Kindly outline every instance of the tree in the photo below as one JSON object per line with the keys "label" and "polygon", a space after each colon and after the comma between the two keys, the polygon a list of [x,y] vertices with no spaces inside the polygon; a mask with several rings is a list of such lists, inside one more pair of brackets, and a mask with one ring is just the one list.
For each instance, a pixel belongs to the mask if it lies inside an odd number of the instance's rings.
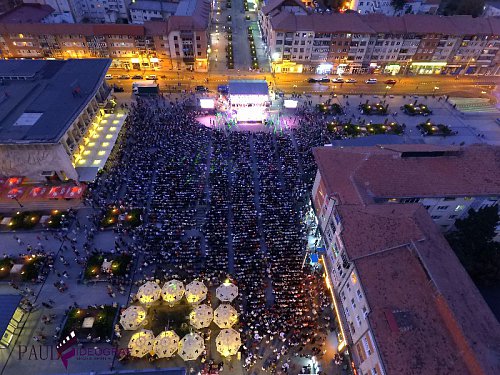
{"label": "tree", "polygon": [[406,3],[406,0],[391,0],[391,4],[395,11],[401,11]]}
{"label": "tree", "polygon": [[485,0],[446,0],[441,3],[441,10],[444,15],[472,15],[473,17],[477,17],[481,15],[485,4]]}
{"label": "tree", "polygon": [[489,207],[485,207],[477,211],[471,209],[467,218],[455,222],[456,231],[449,233],[447,239],[462,264],[476,284],[483,285],[489,285],[500,282],[500,243],[494,241],[495,233],[499,218],[497,205]]}

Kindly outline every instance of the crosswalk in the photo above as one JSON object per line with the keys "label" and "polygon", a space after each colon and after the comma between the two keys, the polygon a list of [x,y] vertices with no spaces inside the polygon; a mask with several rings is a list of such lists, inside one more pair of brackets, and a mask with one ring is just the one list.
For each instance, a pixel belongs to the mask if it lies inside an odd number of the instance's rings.
{"label": "crosswalk", "polygon": [[456,97],[448,99],[450,103],[456,105],[456,108],[462,112],[479,112],[500,113],[500,112],[496,106],[490,102],[489,98],[461,98]]}

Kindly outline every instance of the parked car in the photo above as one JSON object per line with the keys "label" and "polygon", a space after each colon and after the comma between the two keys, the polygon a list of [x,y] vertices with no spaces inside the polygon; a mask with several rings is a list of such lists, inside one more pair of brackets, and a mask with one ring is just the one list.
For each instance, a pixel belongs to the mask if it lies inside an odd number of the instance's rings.
{"label": "parked car", "polygon": [[133,74],[132,79],[143,79],[143,76],[141,75],[134,75]]}
{"label": "parked car", "polygon": [[130,79],[130,75],[126,74],[122,75],[121,74],[119,78],[122,79]]}
{"label": "parked car", "polygon": [[113,78],[111,74],[106,74],[105,77],[106,80],[109,80]]}
{"label": "parked car", "polygon": [[336,83],[344,83],[344,79],[340,77],[337,77],[331,80],[333,81],[331,82]]}
{"label": "parked car", "polygon": [[146,80],[157,80],[157,76],[155,74],[151,74],[147,76],[146,75]]}
{"label": "parked car", "polygon": [[231,15],[228,15],[227,17],[227,21],[230,22],[231,22],[232,18],[231,19]]}
{"label": "parked car", "polygon": [[124,92],[124,88],[121,86],[114,85],[113,88],[114,92]]}
{"label": "parked car", "polygon": [[393,85],[397,83],[397,81],[393,79],[389,79],[385,81],[385,84],[389,84]]}
{"label": "parked car", "polygon": [[316,78],[310,78],[306,81],[310,83],[314,83],[318,82]]}
{"label": "parked car", "polygon": [[373,78],[371,78],[367,80],[366,79],[365,83],[370,84],[376,84],[378,82],[377,79]]}
{"label": "parked car", "polygon": [[326,77],[324,77],[319,79],[318,78],[317,82],[324,83],[330,83],[330,79]]}
{"label": "parked car", "polygon": [[350,78],[345,81],[347,83],[356,83],[357,81],[357,80]]}
{"label": "parked car", "polygon": [[204,86],[200,85],[195,87],[195,91],[200,92],[208,92],[208,88],[207,88]]}

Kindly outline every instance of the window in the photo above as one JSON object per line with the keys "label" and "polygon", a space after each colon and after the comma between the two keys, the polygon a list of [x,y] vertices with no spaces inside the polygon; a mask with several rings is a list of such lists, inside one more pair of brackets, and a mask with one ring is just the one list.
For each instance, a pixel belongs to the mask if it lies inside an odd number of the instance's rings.
{"label": "window", "polygon": [[406,198],[401,200],[401,203],[415,203],[419,202],[419,198]]}
{"label": "window", "polygon": [[432,215],[431,218],[435,220],[442,218],[441,217],[441,215]]}
{"label": "window", "polygon": [[349,310],[348,307],[345,307],[345,314],[348,319],[350,316]]}
{"label": "window", "polygon": [[443,201],[453,201],[456,199],[452,197],[448,197],[443,199],[445,200]]}
{"label": "window", "polygon": [[458,217],[458,215],[449,215],[448,219],[449,218],[450,219],[454,219]]}
{"label": "window", "polygon": [[368,315],[368,311],[365,305],[364,307],[363,305],[362,309],[364,318],[366,319],[367,315]]}
{"label": "window", "polygon": [[196,40],[199,41],[200,40],[200,36],[196,36]]}
{"label": "window", "polygon": [[440,210],[447,210],[449,206],[438,206],[437,209]]}
{"label": "window", "polygon": [[353,297],[351,300],[351,302],[352,308],[355,309],[356,307],[355,301]]}
{"label": "window", "polygon": [[345,302],[346,299],[345,292],[343,291],[342,290],[341,295],[342,298]]}
{"label": "window", "polygon": [[355,327],[353,323],[354,322],[350,322],[350,329],[353,335],[354,333],[355,335]]}
{"label": "window", "polygon": [[175,35],[173,39],[175,40],[178,40],[178,37],[176,36]]}
{"label": "window", "polygon": [[368,356],[371,355],[371,349],[369,343],[368,345],[368,341],[366,337],[363,337],[362,341],[363,343],[363,347]]}
{"label": "window", "polygon": [[358,288],[357,293],[357,295],[359,300],[362,300],[362,294]]}

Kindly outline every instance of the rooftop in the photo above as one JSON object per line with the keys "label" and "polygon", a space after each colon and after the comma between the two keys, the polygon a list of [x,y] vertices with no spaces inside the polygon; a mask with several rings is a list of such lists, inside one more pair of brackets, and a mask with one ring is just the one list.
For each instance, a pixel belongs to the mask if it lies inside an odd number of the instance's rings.
{"label": "rooftop", "polygon": [[[414,33],[418,34],[429,33],[439,33],[447,35],[495,35],[500,27],[500,17],[481,17],[473,18],[469,16],[449,16],[406,14],[400,17],[387,16],[383,14],[375,14],[361,15],[355,12],[323,14],[314,13],[310,14],[297,14],[285,9],[278,11],[269,10],[273,30],[286,32],[303,31],[311,31],[329,33],[337,33],[342,32],[368,34],[374,34],[380,32],[403,33]],[[269,3],[268,7],[274,4]]]}
{"label": "rooftop", "polygon": [[230,95],[269,95],[267,80],[229,80],[229,91]]}
{"label": "rooftop", "polygon": [[368,147],[360,147],[338,148],[329,146],[315,148],[313,152],[317,165],[325,184],[327,194],[337,194],[342,204],[367,204],[373,202],[374,198],[393,198],[500,195],[500,148],[486,145],[473,145],[461,148],[454,146],[436,146],[420,144],[402,144]]}
{"label": "rooftop", "polygon": [[371,310],[368,319],[387,372],[402,374],[491,374],[500,372],[500,341],[500,326],[437,227],[423,207],[415,204],[338,206],[343,226],[342,239],[349,257],[354,263]]}
{"label": "rooftop", "polygon": [[51,6],[43,4],[23,4],[1,15],[0,16],[0,23],[31,23],[42,22],[43,19],[54,12],[54,10]]}
{"label": "rooftop", "polygon": [[129,9],[134,10],[145,10],[175,13],[179,3],[175,3],[168,1],[143,0],[141,1],[137,1],[129,4]]}
{"label": "rooftop", "polygon": [[111,61],[107,59],[80,59],[76,60],[54,61],[41,61],[19,60],[0,61],[0,78],[15,75],[24,76],[29,75],[30,79],[16,80],[5,79],[0,87],[0,144],[43,143],[56,143],[71,124],[96,93],[103,80]]}
{"label": "rooftop", "polygon": [[0,306],[3,306],[0,310],[0,334],[3,335],[11,319],[19,305],[19,304],[23,297],[17,294],[8,294],[4,295],[0,295]]}

